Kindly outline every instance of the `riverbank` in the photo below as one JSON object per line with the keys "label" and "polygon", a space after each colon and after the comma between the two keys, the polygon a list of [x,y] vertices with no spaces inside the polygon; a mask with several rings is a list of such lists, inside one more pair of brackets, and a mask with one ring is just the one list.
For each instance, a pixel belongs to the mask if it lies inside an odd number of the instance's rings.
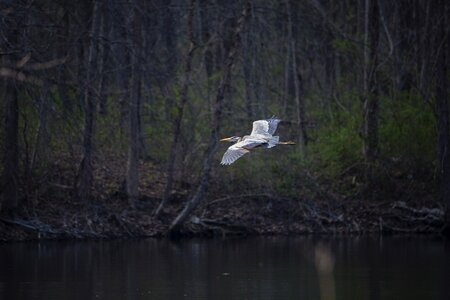
{"label": "riverbank", "polygon": [[[426,188],[427,183],[410,181],[406,176],[391,177],[390,183],[380,182],[370,188],[370,194],[358,185],[358,173],[350,173],[339,180],[320,180],[311,172],[305,170],[303,174],[297,174],[301,179],[301,183],[290,186],[288,190],[276,192],[276,189],[263,189],[232,179],[231,183],[224,182],[224,177],[217,173],[211,177],[210,187],[202,202],[180,230],[179,235],[189,236],[324,234],[407,233],[440,233],[444,225],[444,210]],[[185,182],[178,182],[168,205],[157,218],[154,213],[161,200],[166,179],[162,168],[150,162],[143,162],[140,166],[141,181],[140,186],[140,198],[131,205],[123,191],[123,161],[117,158],[111,158],[95,166],[95,183],[90,203],[80,203],[76,198],[73,187],[76,170],[71,169],[70,161],[58,160],[48,171],[45,183],[35,178],[36,185],[30,185],[21,191],[26,196],[18,210],[8,215],[0,215],[0,241],[47,239],[122,238],[135,237],[163,237],[168,235],[170,224],[184,207],[195,187],[196,179],[184,177]]]}
{"label": "riverbank", "polygon": [[[409,206],[403,201],[370,203],[363,204],[353,200],[338,204],[327,201],[312,202],[276,197],[269,195],[261,195],[236,198],[225,197],[208,202],[199,208],[183,227],[180,234],[187,236],[271,235],[306,234],[354,234],[377,233],[438,233],[442,230],[444,222],[444,212],[437,207]],[[14,216],[0,216],[0,241],[47,239],[121,238],[128,237],[163,237],[167,234],[171,222],[182,208],[186,199],[177,199],[157,218],[152,215],[158,203],[158,199],[142,198],[136,203],[136,207],[131,209],[124,199],[117,198],[97,202],[87,206],[75,205],[70,202],[50,201],[42,202],[31,211],[23,209]]]}

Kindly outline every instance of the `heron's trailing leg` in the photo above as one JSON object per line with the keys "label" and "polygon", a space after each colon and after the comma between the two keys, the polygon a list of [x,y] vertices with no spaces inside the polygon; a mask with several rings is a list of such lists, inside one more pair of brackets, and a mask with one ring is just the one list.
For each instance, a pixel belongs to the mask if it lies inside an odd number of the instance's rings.
{"label": "heron's trailing leg", "polygon": [[295,145],[296,143],[292,141],[288,141],[284,142],[278,142],[279,145]]}

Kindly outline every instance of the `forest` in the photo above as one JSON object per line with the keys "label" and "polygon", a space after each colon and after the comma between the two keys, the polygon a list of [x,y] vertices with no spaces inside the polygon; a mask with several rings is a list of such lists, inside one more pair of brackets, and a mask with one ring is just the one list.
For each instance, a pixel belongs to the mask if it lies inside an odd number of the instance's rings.
{"label": "forest", "polygon": [[[48,238],[98,238],[144,236],[238,235],[332,233],[448,233],[450,229],[449,18],[448,1],[387,0],[165,0],[85,0],[81,1],[47,0],[1,0],[0,5],[0,117],[0,241]],[[221,138],[250,133],[253,121],[272,117],[281,119],[277,133],[283,141],[296,141],[295,146],[256,150],[228,166],[220,165],[222,155],[230,145],[218,142]]]}

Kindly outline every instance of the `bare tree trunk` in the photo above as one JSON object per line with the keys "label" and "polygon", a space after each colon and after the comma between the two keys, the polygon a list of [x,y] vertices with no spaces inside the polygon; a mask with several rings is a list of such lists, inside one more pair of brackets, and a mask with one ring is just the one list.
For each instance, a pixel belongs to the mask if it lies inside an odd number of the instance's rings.
{"label": "bare tree trunk", "polygon": [[296,46],[296,36],[293,36],[293,25],[290,2],[288,0],[287,3],[289,29],[288,27],[289,34],[287,35],[291,37],[290,41],[291,55],[292,65],[293,79],[295,90],[295,98],[297,118],[298,134],[298,143],[302,152],[303,156],[306,156],[307,136],[305,125],[305,115],[304,98],[303,83],[299,65],[298,64],[298,58]]}
{"label": "bare tree trunk", "polygon": [[131,81],[130,102],[129,125],[129,141],[127,166],[126,189],[130,205],[133,206],[139,195],[138,187],[139,187],[139,146],[140,116],[139,118],[140,110],[141,84],[141,77],[140,62],[142,46],[141,41],[141,19],[136,0],[133,3],[133,31],[131,39],[131,45],[134,50],[131,59],[132,74]]}
{"label": "bare tree trunk", "polygon": [[193,22],[194,14],[194,9],[196,0],[191,0],[190,3],[188,18],[188,38],[190,45],[186,55],[185,64],[184,80],[181,91],[180,98],[181,98],[177,108],[177,115],[174,122],[174,129],[173,138],[170,151],[167,172],[167,180],[163,198],[154,215],[158,216],[164,207],[169,201],[171,194],[174,176],[174,168],[177,152],[178,140],[181,133],[181,127],[185,105],[188,99],[188,94],[191,74],[193,53],[195,49],[194,32]]}
{"label": "bare tree trunk", "polygon": [[450,235],[450,132],[449,109],[448,78],[448,57],[447,57],[449,49],[448,44],[448,32],[447,21],[448,15],[447,9],[448,5],[445,0],[439,1],[439,2],[442,13],[438,28],[438,32],[436,35],[436,49],[438,49],[437,65],[436,96],[437,129],[438,133],[438,153],[440,189],[440,197],[446,209],[446,233]]}
{"label": "bare tree trunk", "polygon": [[171,6],[174,5],[173,0],[171,0],[161,2],[165,4],[163,10],[164,14],[161,21],[162,21],[164,25],[162,28],[163,29],[164,45],[168,53],[170,53],[167,58],[165,62],[166,62],[166,66],[169,76],[174,76],[177,69],[178,61],[176,42],[175,22],[173,13],[171,10]]}
{"label": "bare tree trunk", "polygon": [[[324,56],[325,56],[324,60],[324,81],[326,89],[326,97],[330,105],[332,102],[332,100],[335,95],[336,83],[336,57],[334,49],[332,44],[335,39],[332,30],[326,29],[324,33],[325,37],[324,38],[326,44],[324,48],[325,51]],[[329,16],[333,23],[335,20],[335,13],[332,12]],[[334,1],[329,2],[330,7],[335,7],[336,3],[333,3]]]}
{"label": "bare tree trunk", "polygon": [[39,153],[42,151],[45,156],[45,149],[47,145],[49,138],[48,136],[47,121],[49,107],[48,100],[50,92],[49,84],[46,82],[42,92],[39,96],[39,114],[38,125],[34,141],[34,145],[29,166],[29,170],[27,170],[27,180],[31,179],[31,173],[34,168],[37,161]]}
{"label": "bare tree trunk", "polygon": [[[137,66],[144,64],[146,60],[144,59],[146,51],[149,47],[147,39],[145,38],[145,34],[144,21],[142,11],[144,11],[147,6],[143,3],[137,1],[135,5],[138,10],[139,15],[135,25],[135,30],[134,34],[136,37],[135,47],[137,50],[139,60],[137,62]],[[146,76],[144,68],[137,68],[139,76],[139,94],[137,106],[138,110],[137,114],[138,124],[138,152],[139,158],[145,159],[147,152],[145,145],[144,131],[143,126],[141,114],[142,114],[141,108],[142,108],[141,101],[142,103],[141,91],[145,76]],[[145,87],[148,94],[146,99],[151,99],[151,84],[147,83]],[[150,102],[147,103],[150,105]]]}
{"label": "bare tree trunk", "polygon": [[98,110],[100,114],[106,114],[107,98],[107,92],[106,88],[108,83],[108,74],[106,71],[109,58],[110,51],[110,47],[109,43],[111,23],[110,21],[111,17],[111,9],[109,0],[105,0],[104,7],[102,14],[101,31],[100,35],[101,41],[101,50],[99,54],[99,59],[100,64],[99,69],[99,76],[100,74],[98,92],[99,101]]}
{"label": "bare tree trunk", "polygon": [[247,117],[249,120],[253,120],[253,106],[251,92],[252,89],[250,80],[251,76],[251,69],[250,62],[252,54],[251,53],[252,41],[249,33],[246,33],[245,43],[242,43],[243,51],[243,55],[242,68],[244,79],[243,77],[244,83],[244,101],[245,105],[244,105]]}
{"label": "bare tree trunk", "polygon": [[[84,25],[81,29],[83,33],[77,38],[76,53],[77,79],[78,87],[76,91],[77,95],[76,97],[77,101],[76,102],[77,108],[82,112],[85,108],[85,101],[87,85],[88,84],[87,77],[89,71],[88,68],[89,68],[88,64],[90,49],[92,28],[94,19],[92,4],[87,1],[79,5],[82,5],[83,9],[77,10],[75,16],[74,15],[75,22],[80,22]],[[90,34],[86,34],[87,31]]]}
{"label": "bare tree trunk", "polygon": [[379,12],[377,3],[377,0],[366,0],[365,23],[364,68],[364,80],[363,103],[363,118],[364,122],[363,127],[363,142],[364,140],[363,152],[366,160],[369,164],[369,169],[371,163],[376,159],[378,148],[378,92],[376,84],[376,80],[377,56],[379,40]]}
{"label": "bare tree trunk", "polygon": [[302,149],[301,149],[304,156],[306,156],[307,152],[308,136],[306,130],[305,114],[304,91],[304,86],[303,81],[300,70],[300,67],[294,62],[295,69],[294,70],[296,77],[294,82],[296,89],[296,97],[295,95],[297,110],[297,119],[299,134],[299,144],[301,145]]}
{"label": "bare tree trunk", "polygon": [[130,26],[129,5],[125,5],[116,2],[112,2],[112,10],[111,17],[112,31],[111,35],[116,42],[111,44],[111,60],[115,65],[114,78],[115,76],[116,90],[120,93],[117,100],[119,107],[120,114],[119,121],[119,133],[121,142],[120,147],[124,149],[124,143],[128,132],[129,104],[128,98],[130,94],[129,89],[131,73],[130,70],[130,54],[128,49],[127,36],[127,30]]}
{"label": "bare tree trunk", "polygon": [[430,80],[431,76],[429,71],[430,67],[430,59],[431,61],[430,55],[432,51],[428,51],[431,46],[430,42],[432,34],[430,31],[431,18],[430,15],[431,8],[430,10],[431,3],[427,0],[426,4],[424,16],[425,19],[422,27],[420,27],[421,33],[421,38],[419,44],[419,51],[421,58],[421,64],[419,68],[420,72],[418,85],[420,90],[423,90],[430,85]]}
{"label": "bare tree trunk", "polygon": [[211,93],[213,80],[212,79],[212,75],[214,71],[214,60],[212,48],[210,44],[212,23],[211,10],[208,6],[209,6],[208,0],[200,0],[199,5],[199,10],[201,21],[201,31],[202,43],[205,48],[204,52],[205,70],[207,78],[207,85],[208,111],[211,111]]}
{"label": "bare tree trunk", "polygon": [[90,198],[93,178],[92,159],[92,139],[94,130],[95,108],[95,99],[94,86],[93,82],[97,66],[97,56],[98,34],[100,19],[100,15],[99,11],[100,7],[100,1],[96,0],[94,3],[92,17],[92,21],[89,40],[89,52],[86,69],[86,75],[84,87],[84,122],[83,145],[83,158],[80,165],[79,174],[78,190],[77,191],[78,196],[82,202],[87,202]]}
{"label": "bare tree trunk", "polygon": [[[141,94],[143,75],[143,70],[139,68],[138,72],[139,76],[139,87],[137,101],[138,99],[137,105],[138,113],[137,111],[138,125],[138,154],[139,158],[143,158],[144,159],[146,154],[146,150],[143,125],[141,115],[141,101],[142,99]],[[141,49],[140,53],[141,60],[143,56],[142,48],[139,49]],[[148,90],[150,89],[148,84],[147,86]],[[142,61],[137,64],[142,64]]]}
{"label": "bare tree trunk", "polygon": [[12,211],[19,205],[18,190],[18,180],[19,162],[18,158],[19,154],[18,139],[18,120],[19,116],[18,109],[18,97],[16,88],[12,79],[3,79],[4,84],[5,122],[5,134],[3,164],[3,170],[0,182],[0,195],[3,199],[0,203],[0,211]]}
{"label": "bare tree trunk", "polygon": [[214,154],[218,144],[218,134],[220,130],[220,124],[223,102],[225,93],[229,88],[231,80],[231,74],[237,51],[240,39],[239,37],[241,32],[250,13],[251,7],[251,2],[247,1],[245,4],[241,15],[237,22],[231,42],[232,44],[229,48],[228,54],[224,68],[224,74],[217,91],[214,113],[211,126],[212,126],[209,139],[207,150],[206,150],[202,173],[200,178],[200,182],[194,195],[188,202],[185,207],[175,219],[172,223],[169,230],[173,233],[177,231],[191,213],[203,199],[203,196],[207,186]]}
{"label": "bare tree trunk", "polygon": [[[63,104],[63,117],[66,119],[68,115],[72,112],[73,108],[73,104],[69,100],[66,80],[67,80],[67,65],[61,65],[57,67],[57,83],[58,95]],[[64,16],[63,22],[63,26],[58,30],[58,34],[66,38],[70,37],[70,41],[73,43],[70,33],[70,28],[71,24],[68,11]],[[70,52],[74,57],[76,54],[76,50],[69,48],[67,44],[63,43],[57,48],[57,57],[64,57],[69,55]]]}
{"label": "bare tree trunk", "polygon": [[[290,95],[290,88],[289,90],[290,84],[291,73],[290,70],[291,66],[290,62],[292,57],[291,53],[290,53],[292,49],[291,45],[292,35],[291,24],[288,24],[288,30],[287,39],[285,43],[286,47],[285,59],[284,68],[284,77],[283,100],[283,104],[282,108],[283,116],[286,116],[288,110]],[[290,16],[289,7],[291,6],[287,5],[288,15],[289,16]],[[286,2],[288,3],[290,1],[289,0]]]}

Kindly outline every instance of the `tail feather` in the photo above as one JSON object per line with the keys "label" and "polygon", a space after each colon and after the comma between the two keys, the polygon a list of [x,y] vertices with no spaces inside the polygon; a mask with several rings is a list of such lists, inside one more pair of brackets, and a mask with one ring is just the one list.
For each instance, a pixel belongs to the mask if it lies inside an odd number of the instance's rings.
{"label": "tail feather", "polygon": [[279,136],[272,136],[269,141],[268,144],[268,146],[266,147],[270,148],[275,147],[278,143],[279,145]]}

